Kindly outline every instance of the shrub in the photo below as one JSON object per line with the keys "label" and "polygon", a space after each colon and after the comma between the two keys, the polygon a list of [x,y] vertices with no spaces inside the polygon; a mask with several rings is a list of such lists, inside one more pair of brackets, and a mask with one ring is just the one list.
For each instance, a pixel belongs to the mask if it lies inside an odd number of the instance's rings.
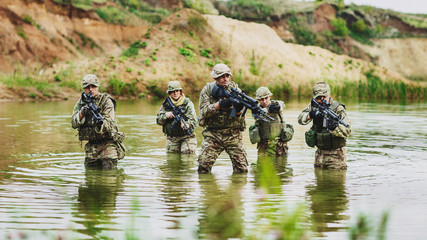
{"label": "shrub", "polygon": [[332,25],[334,29],[333,32],[336,36],[340,36],[344,37],[348,35],[350,31],[349,30],[347,27],[347,22],[343,19],[339,17],[332,20],[331,21],[331,25]]}

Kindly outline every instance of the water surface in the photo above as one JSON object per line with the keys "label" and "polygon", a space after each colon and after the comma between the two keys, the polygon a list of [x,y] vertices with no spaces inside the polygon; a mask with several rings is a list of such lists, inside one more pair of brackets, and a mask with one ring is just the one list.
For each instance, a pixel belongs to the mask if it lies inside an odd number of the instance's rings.
{"label": "water surface", "polygon": [[[384,210],[390,213],[386,239],[424,239],[426,234],[427,210],[427,103],[410,104],[352,103],[346,105],[352,124],[352,134],[348,141],[347,151],[348,171],[320,171],[313,168],[314,149],[305,145],[303,136],[308,127],[298,125],[296,118],[308,102],[286,102],[285,120],[295,126],[295,135],[290,144],[289,156],[273,163],[276,183],[261,173],[267,171],[258,162],[255,145],[250,144],[248,132],[244,132],[244,142],[247,148],[250,170],[248,174],[233,175],[230,160],[226,154],[221,155],[214,166],[212,174],[202,175],[197,174],[197,153],[190,155],[166,154],[164,137],[159,126],[155,124],[155,116],[161,102],[140,101],[119,101],[117,113],[120,130],[127,134],[125,143],[131,151],[118,165],[118,169],[109,171],[85,170],[83,149],[74,129],[70,127],[70,117],[75,101],[32,103],[4,102],[0,104],[1,161],[0,168],[0,236],[26,234],[29,239],[52,238],[59,235],[69,239],[82,239],[105,238],[124,239],[132,233],[142,239],[192,239],[207,238],[211,236],[245,238],[262,225],[261,216],[265,213],[283,215],[282,206],[292,209],[301,204],[306,208],[307,226],[312,232],[312,239],[348,239],[347,227],[354,223],[361,212],[369,215],[375,226]],[[202,142],[201,128],[197,128],[198,147]],[[259,187],[266,184],[271,187],[261,192]],[[248,125],[253,123],[252,116],[247,116]]]}

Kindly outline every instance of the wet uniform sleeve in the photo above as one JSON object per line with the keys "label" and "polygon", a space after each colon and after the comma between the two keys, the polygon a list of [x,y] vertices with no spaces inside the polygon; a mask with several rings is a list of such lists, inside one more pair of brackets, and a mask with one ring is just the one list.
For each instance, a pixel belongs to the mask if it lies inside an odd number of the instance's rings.
{"label": "wet uniform sleeve", "polygon": [[156,121],[157,124],[160,125],[164,125],[167,119],[166,115],[166,111],[163,105],[164,104],[162,104],[157,114]]}
{"label": "wet uniform sleeve", "polygon": [[286,107],[283,101],[278,101],[278,102],[280,106],[279,115],[280,115],[280,119],[282,119],[282,122],[285,123],[286,123],[284,116],[284,110]]}
{"label": "wet uniform sleeve", "polygon": [[99,113],[104,117],[104,121],[101,127],[97,127],[95,128],[98,133],[102,134],[106,132],[115,132],[116,130],[114,126],[115,126],[116,118],[115,110],[114,109],[114,105],[111,99],[108,99],[106,102],[104,109]]}
{"label": "wet uniform sleeve", "polygon": [[73,112],[71,119],[71,124],[72,128],[76,129],[77,128],[84,124],[85,120],[85,117],[83,117],[80,121],[79,114],[81,104],[81,100],[80,100],[75,104]]}
{"label": "wet uniform sleeve", "polygon": [[186,118],[188,119],[187,123],[188,123],[190,129],[196,129],[197,125],[197,116],[193,102],[190,100],[188,103],[186,108],[185,111]]}
{"label": "wet uniform sleeve", "polygon": [[207,91],[207,87],[205,86],[202,90],[200,96],[199,103],[199,107],[200,121],[201,121],[207,118],[211,117],[215,115],[220,111],[216,110],[215,110],[214,106],[215,100],[210,96],[209,95]]}
{"label": "wet uniform sleeve", "polygon": [[305,125],[309,124],[312,120],[307,120],[307,117],[311,109],[311,104],[309,104],[302,112],[298,117],[298,123],[301,125]]}
{"label": "wet uniform sleeve", "polygon": [[336,136],[338,137],[342,137],[346,138],[350,135],[351,131],[351,124],[350,120],[347,115],[345,108],[343,106],[339,106],[335,111],[340,118],[350,126],[348,127],[343,126],[345,125],[339,124],[336,129],[331,132],[331,134]]}

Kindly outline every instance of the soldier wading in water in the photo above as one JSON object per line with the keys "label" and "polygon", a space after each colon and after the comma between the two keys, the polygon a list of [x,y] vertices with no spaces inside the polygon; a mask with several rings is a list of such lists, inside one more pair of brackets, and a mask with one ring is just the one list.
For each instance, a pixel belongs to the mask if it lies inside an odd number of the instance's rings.
{"label": "soldier wading in water", "polygon": [[81,97],[75,105],[71,120],[71,124],[74,129],[78,129],[79,141],[88,141],[85,147],[85,166],[89,168],[96,168],[111,169],[117,166],[117,160],[124,158],[126,149],[123,144],[125,134],[119,131],[117,126],[115,110],[116,110],[116,102],[108,93],[99,93],[99,83],[98,79],[95,75],[89,74],[82,79],[82,87],[84,91]]}
{"label": "soldier wading in water", "polygon": [[[156,121],[158,125],[162,125],[162,129],[167,138],[166,148],[168,152],[185,153],[194,153],[197,145],[197,142],[194,131],[197,126],[197,118],[194,106],[191,100],[184,95],[182,87],[178,81],[171,81],[168,85],[167,93],[170,101],[166,99],[161,106],[158,112]],[[175,116],[174,113],[181,116]],[[180,117],[182,119],[176,119]]]}
{"label": "soldier wading in water", "polygon": [[273,95],[267,87],[259,87],[256,92],[256,98],[258,101],[261,108],[271,117],[275,120],[266,122],[256,118],[255,124],[251,125],[249,129],[251,143],[257,143],[258,155],[283,156],[288,153],[288,149],[287,142],[292,139],[294,131],[293,126],[285,123],[283,112],[285,108],[283,101],[271,100],[271,96]]}
{"label": "soldier wading in water", "polygon": [[[245,119],[242,113],[243,105],[236,104],[236,106],[233,105],[231,100],[225,97],[217,96],[218,93],[212,91],[215,85],[219,87],[215,89],[223,89],[229,91],[232,87],[240,90],[235,82],[229,81],[232,75],[230,68],[221,62],[220,64],[215,65],[211,73],[214,81],[206,84],[202,90],[200,95],[199,108],[199,125],[204,127],[203,134],[204,139],[202,143],[201,150],[198,160],[199,164],[198,173],[206,173],[210,172],[217,158],[221,152],[225,150],[231,158],[234,173],[244,173],[248,172],[248,167],[247,156],[242,139],[242,132],[245,128]],[[236,117],[229,117],[233,107],[236,112]]]}
{"label": "soldier wading in water", "polygon": [[[318,82],[313,88],[313,100],[302,112],[298,117],[298,124],[305,125],[313,121],[313,125],[310,130],[306,132],[306,144],[311,147],[317,146],[317,150],[315,154],[315,162],[313,166],[326,169],[347,169],[346,156],[344,147],[346,144],[346,138],[351,134],[350,123],[346,113],[345,106],[339,102],[332,99],[329,85],[324,82]],[[319,104],[331,110],[338,116],[338,120],[344,121],[342,123],[333,120],[322,111],[318,105]],[[341,123],[348,124],[348,127],[347,127]]]}

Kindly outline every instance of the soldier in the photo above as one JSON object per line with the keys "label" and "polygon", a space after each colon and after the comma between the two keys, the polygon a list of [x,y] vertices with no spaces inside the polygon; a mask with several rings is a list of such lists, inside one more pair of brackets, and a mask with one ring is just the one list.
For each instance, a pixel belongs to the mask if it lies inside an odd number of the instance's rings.
{"label": "soldier", "polygon": [[[163,126],[163,132],[167,137],[166,148],[168,152],[185,153],[194,153],[197,145],[197,141],[194,132],[197,126],[197,118],[194,105],[191,100],[184,95],[182,87],[178,81],[170,81],[168,85],[167,94],[173,105],[172,107],[166,98],[158,111],[156,120],[157,124]],[[183,121],[174,123],[177,116],[174,115],[173,110],[176,106],[182,109],[183,116]]]}
{"label": "soldier", "polygon": [[[206,173],[211,172],[212,167],[220,153],[225,150],[228,154],[232,162],[234,173],[246,173],[248,169],[247,155],[242,140],[242,132],[246,128],[245,119],[242,113],[243,105],[233,105],[231,100],[218,95],[218,92],[212,92],[214,86],[218,86],[218,89],[222,89],[229,90],[233,87],[239,90],[237,84],[231,81],[230,78],[232,75],[230,69],[226,64],[221,63],[214,66],[211,75],[215,81],[209,83],[201,90],[199,105],[199,125],[204,127],[203,133],[204,139],[202,143],[201,150],[198,160],[199,164],[198,173]],[[230,117],[230,113],[234,107],[236,111],[236,117]]]}
{"label": "soldier", "polygon": [[[95,75],[89,74],[82,79],[82,87],[84,91],[81,97],[75,105],[71,120],[71,124],[74,129],[78,129],[79,141],[87,140],[88,142],[85,146],[85,166],[89,168],[96,167],[106,169],[111,169],[117,165],[117,161],[125,156],[125,148],[123,142],[125,135],[118,130],[115,111],[116,109],[116,102],[108,93],[99,93],[99,83],[98,79]],[[98,108],[98,112],[104,121],[95,121],[95,111],[89,107],[89,103],[86,101],[87,97],[93,101],[94,106]]]}
{"label": "soldier", "polygon": [[322,103],[323,99],[328,104],[330,104],[330,109],[338,115],[345,123],[349,124],[347,127],[335,121],[327,121],[321,111],[310,103],[302,112],[298,117],[299,124],[304,125],[309,124],[313,119],[313,125],[310,130],[306,133],[306,141],[308,145],[317,146],[317,150],[315,154],[315,167],[327,169],[347,169],[345,151],[346,139],[351,132],[349,119],[347,117],[345,106],[339,102],[333,100],[330,94],[330,86],[324,82],[318,82],[313,88],[313,97],[317,103]]}
{"label": "soldier", "polygon": [[293,135],[293,126],[285,123],[283,112],[285,105],[283,101],[271,100],[271,96],[273,95],[267,87],[259,87],[256,92],[256,98],[259,102],[259,106],[265,111],[269,113],[267,114],[275,120],[267,122],[258,119],[254,122],[256,123],[250,127],[250,135],[254,135],[253,131],[258,131],[259,137],[259,141],[252,142],[257,143],[258,155],[268,154],[266,155],[285,156],[288,152],[287,142],[291,140]]}

